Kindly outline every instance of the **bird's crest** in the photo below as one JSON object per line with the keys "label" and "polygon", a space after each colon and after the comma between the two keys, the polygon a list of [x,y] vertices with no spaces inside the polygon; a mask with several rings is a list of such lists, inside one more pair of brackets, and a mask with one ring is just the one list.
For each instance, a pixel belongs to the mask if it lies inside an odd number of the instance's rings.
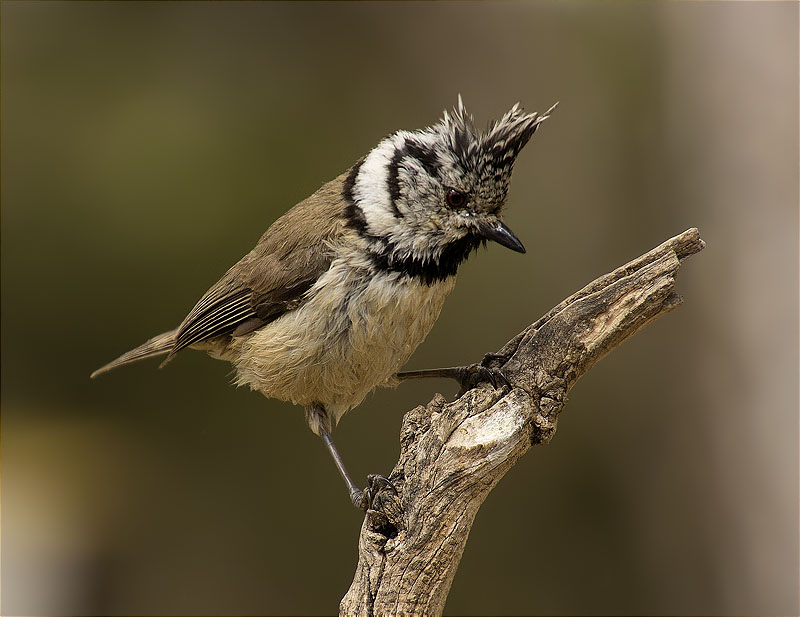
{"label": "bird's crest", "polygon": [[518,102],[498,120],[490,123],[484,132],[476,128],[473,116],[468,112],[459,94],[457,106],[450,112],[445,110],[441,122],[432,128],[439,131],[447,141],[450,149],[463,169],[475,173],[480,183],[486,182],[497,185],[496,189],[502,193],[506,192],[512,169],[517,156],[530,139],[540,124],[549,117],[556,107],[558,102],[542,114],[524,112]]}

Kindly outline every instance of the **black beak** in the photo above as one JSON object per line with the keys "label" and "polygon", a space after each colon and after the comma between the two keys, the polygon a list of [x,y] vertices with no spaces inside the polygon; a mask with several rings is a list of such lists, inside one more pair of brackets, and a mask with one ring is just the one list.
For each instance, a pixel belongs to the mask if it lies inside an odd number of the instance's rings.
{"label": "black beak", "polygon": [[494,241],[505,247],[517,252],[525,253],[526,249],[521,242],[511,230],[500,220],[485,223],[480,226],[480,231],[484,238]]}

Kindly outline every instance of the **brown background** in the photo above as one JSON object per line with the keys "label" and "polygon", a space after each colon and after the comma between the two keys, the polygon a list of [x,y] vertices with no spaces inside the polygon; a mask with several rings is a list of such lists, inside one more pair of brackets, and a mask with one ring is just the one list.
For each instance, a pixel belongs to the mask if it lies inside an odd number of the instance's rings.
{"label": "brown background", "polygon": [[[250,247],[279,214],[345,169],[390,131],[428,126],[461,94],[481,125],[519,101],[530,111],[562,104],[518,159],[506,219],[529,249],[524,257],[493,245],[470,260],[434,331],[408,366],[418,368],[471,362],[497,347],[561,299],[597,276],[691,226],[699,226],[708,248],[685,265],[678,285],[688,302],[600,363],[574,390],[552,445],[531,451],[494,491],[479,514],[446,609],[449,614],[798,614],[797,287],[798,53],[797,3],[381,3],[375,4],[2,2],[2,614],[330,614],[351,581],[359,520],[323,447],[305,427],[301,410],[228,385],[230,367],[195,353],[184,353],[162,372],[149,362],[90,383],[90,371],[150,336],[176,325],[204,290]],[[335,438],[356,477],[392,468],[402,413],[450,384],[429,381],[378,393],[342,421]]]}

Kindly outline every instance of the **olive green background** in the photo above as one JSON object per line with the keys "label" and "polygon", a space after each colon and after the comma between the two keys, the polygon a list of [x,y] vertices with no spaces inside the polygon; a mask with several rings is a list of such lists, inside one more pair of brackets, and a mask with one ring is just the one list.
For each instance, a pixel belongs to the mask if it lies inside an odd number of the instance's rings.
{"label": "olive green background", "polygon": [[[260,3],[2,2],[2,13],[2,613],[6,615],[332,614],[352,579],[360,519],[320,441],[306,429],[301,410],[230,385],[230,367],[195,352],[184,352],[162,372],[154,360],[90,381],[89,372],[154,334],[175,326],[204,291],[253,244],[274,218],[350,165],[391,131],[429,126],[461,95],[481,126],[519,101],[530,111],[561,103],[517,160],[506,220],[529,249],[523,256],[494,245],[470,259],[432,334],[408,365],[419,368],[475,362],[585,283],[694,225],[709,246],[684,264],[677,284],[687,302],[603,360],[574,388],[552,445],[532,450],[493,491],[478,515],[446,608],[448,614],[798,614],[797,223],[798,48],[797,3]],[[396,458],[402,413],[453,385],[431,381],[378,392],[345,418],[334,436],[354,476],[389,471]]]}

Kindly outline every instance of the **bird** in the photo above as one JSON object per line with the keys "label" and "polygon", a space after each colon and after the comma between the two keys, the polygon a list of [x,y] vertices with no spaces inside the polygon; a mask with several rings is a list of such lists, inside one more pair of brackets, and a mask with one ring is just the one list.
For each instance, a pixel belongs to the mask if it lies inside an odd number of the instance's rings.
{"label": "bird", "polygon": [[[161,368],[187,347],[233,364],[235,384],[303,407],[309,429],[324,441],[356,507],[367,510],[374,492],[357,488],[330,436],[340,419],[378,386],[394,387],[407,378],[451,377],[463,383],[476,372],[465,367],[399,372],[431,330],[455,284],[459,265],[488,240],[523,254],[524,245],[501,218],[516,157],[557,104],[541,114],[525,112],[518,103],[481,131],[459,95],[457,104],[437,122],[423,129],[392,132],[347,170],[283,214],[264,232],[256,246],[210,287],[177,327],[158,335],[91,373],[92,379],[111,370],[153,356],[166,355]],[[478,376],[496,384],[497,374],[479,367]]]}

